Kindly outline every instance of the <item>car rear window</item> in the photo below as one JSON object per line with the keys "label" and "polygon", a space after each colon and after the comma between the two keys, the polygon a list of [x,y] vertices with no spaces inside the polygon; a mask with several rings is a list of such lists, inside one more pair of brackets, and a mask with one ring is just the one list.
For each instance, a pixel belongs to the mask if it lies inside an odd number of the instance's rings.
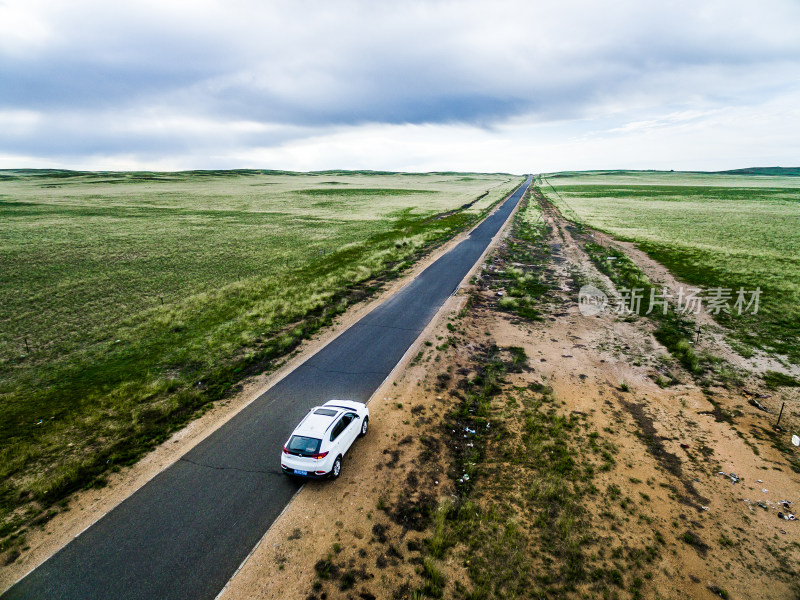
{"label": "car rear window", "polygon": [[327,409],[323,408],[320,408],[313,412],[317,415],[328,416],[332,417],[334,416],[339,412],[336,410]]}
{"label": "car rear window", "polygon": [[317,453],[320,447],[321,441],[320,439],[303,436],[293,435],[290,440],[288,446],[288,450],[294,453],[298,453],[302,455],[311,455]]}

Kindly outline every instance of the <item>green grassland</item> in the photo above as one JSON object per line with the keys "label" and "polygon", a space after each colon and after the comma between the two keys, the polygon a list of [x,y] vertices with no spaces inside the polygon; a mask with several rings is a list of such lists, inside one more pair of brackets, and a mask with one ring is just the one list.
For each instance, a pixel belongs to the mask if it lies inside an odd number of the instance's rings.
{"label": "green grassland", "polygon": [[714,318],[732,329],[736,344],[746,353],[755,348],[787,357],[793,363],[800,364],[800,177],[794,176],[652,172],[597,172],[547,174],[540,187],[567,217],[607,232],[622,240],[632,241],[681,279],[703,288],[720,287],[733,289],[733,296],[740,287],[750,290],[762,289],[758,315],[719,314]]}
{"label": "green grassland", "polygon": [[367,173],[334,171],[308,174],[252,171],[164,173],[88,173],[20,170],[0,172],[0,487],[0,533],[6,533],[78,486],[102,482],[102,470],[129,463],[209,402],[224,395],[245,375],[264,368],[373,289],[377,278],[395,277],[425,250],[471,225],[523,180],[512,175]]}

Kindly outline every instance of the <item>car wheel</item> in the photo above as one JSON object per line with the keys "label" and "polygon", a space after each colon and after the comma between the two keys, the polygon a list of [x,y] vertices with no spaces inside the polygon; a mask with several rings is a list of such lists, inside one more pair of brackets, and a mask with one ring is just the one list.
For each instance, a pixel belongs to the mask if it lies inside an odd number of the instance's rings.
{"label": "car wheel", "polygon": [[341,472],[341,468],[342,460],[340,455],[335,460],[332,470],[330,475],[332,479],[338,478]]}
{"label": "car wheel", "polygon": [[366,435],[368,428],[368,419],[369,418],[365,417],[362,423],[361,430],[359,435],[362,437]]}

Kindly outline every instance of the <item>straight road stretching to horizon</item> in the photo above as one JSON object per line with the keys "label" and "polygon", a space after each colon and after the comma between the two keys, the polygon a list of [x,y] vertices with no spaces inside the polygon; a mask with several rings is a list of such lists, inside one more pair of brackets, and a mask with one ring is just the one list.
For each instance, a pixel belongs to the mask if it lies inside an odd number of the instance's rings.
{"label": "straight road stretching to horizon", "polygon": [[420,273],[417,277],[286,376],[183,457],[170,466],[6,592],[1,600],[32,599],[154,599],[210,599],[216,596],[301,486],[280,473],[279,452],[290,432],[311,407],[333,398],[368,401],[476,262],[507,219],[531,182],[531,176],[492,214],[479,224],[469,236]]}

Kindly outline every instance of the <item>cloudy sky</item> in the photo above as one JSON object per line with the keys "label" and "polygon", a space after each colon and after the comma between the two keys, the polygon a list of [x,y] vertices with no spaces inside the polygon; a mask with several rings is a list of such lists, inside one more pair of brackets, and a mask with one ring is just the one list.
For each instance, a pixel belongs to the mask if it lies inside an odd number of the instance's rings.
{"label": "cloudy sky", "polygon": [[123,3],[87,0],[0,0],[0,168],[51,167],[98,169],[270,168],[304,170],[334,168],[410,170],[465,170],[526,172],[602,168],[720,169],[766,165],[800,166],[800,2],[796,0],[669,0],[459,1],[401,1],[128,0]]}

